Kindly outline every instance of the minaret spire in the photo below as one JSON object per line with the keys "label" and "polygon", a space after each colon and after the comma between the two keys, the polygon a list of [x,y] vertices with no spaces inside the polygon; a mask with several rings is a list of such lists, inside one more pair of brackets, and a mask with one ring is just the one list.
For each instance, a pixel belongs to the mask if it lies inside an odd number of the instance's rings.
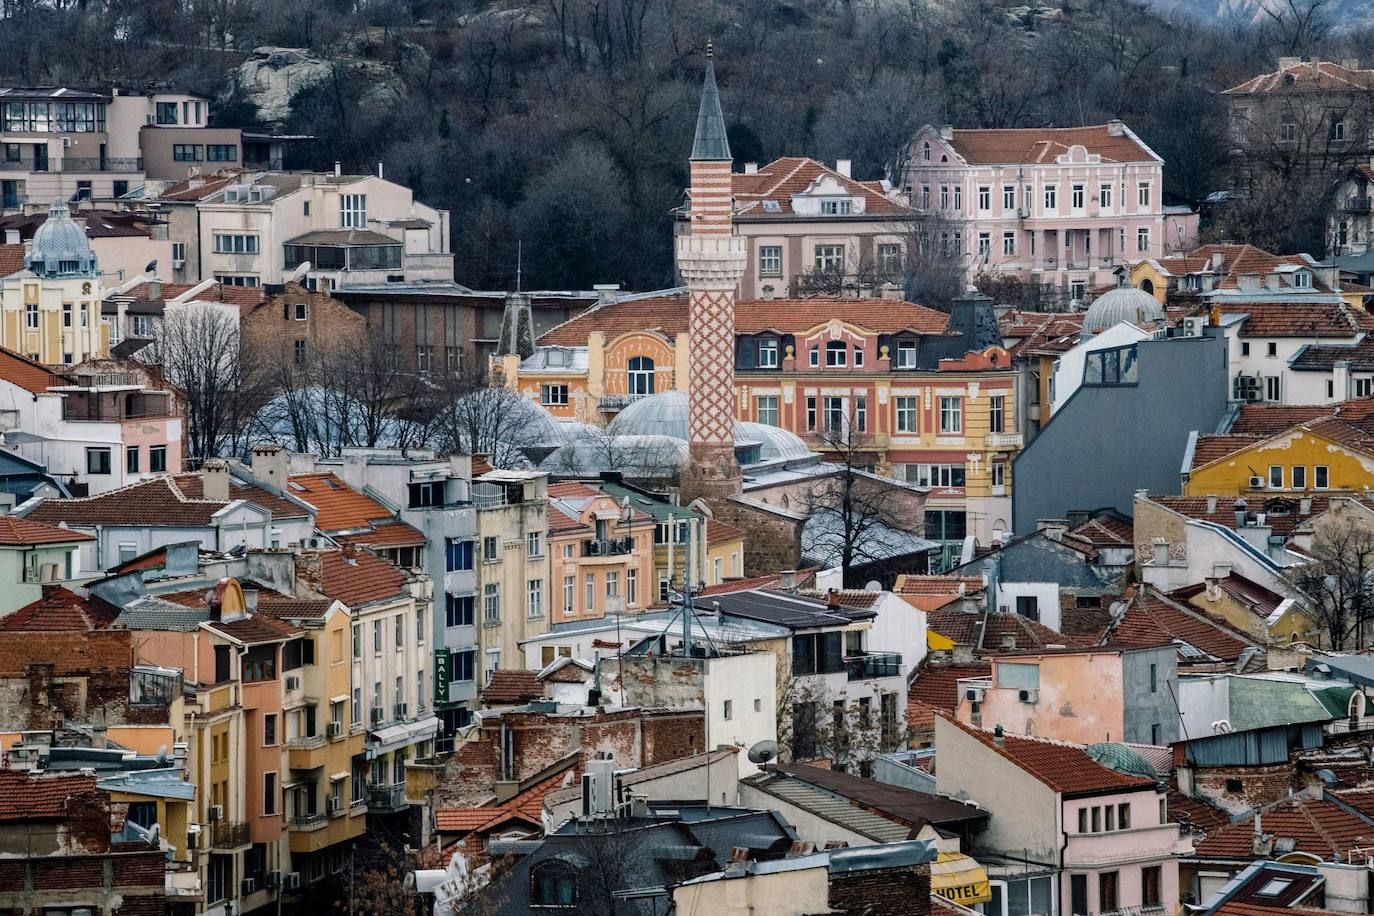
{"label": "minaret spire", "polygon": [[706,51],[706,67],[697,120],[695,137],[690,158],[693,161],[732,161],[714,70],[713,55],[713,44],[708,40]]}

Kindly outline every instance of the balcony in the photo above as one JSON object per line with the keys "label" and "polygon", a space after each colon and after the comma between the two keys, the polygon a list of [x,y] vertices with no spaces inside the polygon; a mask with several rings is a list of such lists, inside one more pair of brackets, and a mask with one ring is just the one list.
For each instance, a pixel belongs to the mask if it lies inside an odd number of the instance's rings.
{"label": "balcony", "polygon": [[323,813],[312,813],[308,814],[297,814],[291,818],[290,825],[292,830],[307,832],[323,828],[328,822],[328,816]]}
{"label": "balcony", "polygon": [[1351,197],[1346,199],[1343,209],[1349,213],[1365,214],[1370,213],[1374,202],[1374,198],[1366,196],[1364,197]]}
{"label": "balcony", "polygon": [[64,157],[59,164],[60,170],[64,172],[117,173],[130,174],[143,172],[143,160],[139,158],[108,158]]}
{"label": "balcony", "polygon": [[600,557],[621,556],[631,553],[633,549],[633,539],[628,537],[622,538],[600,538],[584,540],[582,556],[587,557]]}
{"label": "balcony", "polygon": [[639,400],[649,396],[642,394],[603,394],[598,400],[598,408],[603,411],[618,411]]}
{"label": "balcony", "polygon": [[213,823],[211,827],[211,848],[217,850],[234,850],[251,845],[249,825],[245,822],[233,822],[221,820]]}
{"label": "balcony", "polygon": [[1142,905],[1116,909],[1111,911],[1101,913],[1100,916],[1161,916],[1168,911],[1163,905]]}
{"label": "balcony", "polygon": [[367,806],[370,811],[384,812],[395,812],[403,809],[408,805],[405,782],[391,785],[379,785],[369,786]]}
{"label": "balcony", "polygon": [[327,765],[330,752],[325,750],[326,740],[322,734],[314,736],[293,738],[288,741],[288,764],[291,769],[298,770],[308,770]]}
{"label": "balcony", "polygon": [[874,653],[868,652],[860,655],[846,656],[844,660],[848,681],[854,681],[872,678],[901,676],[902,657],[900,653]]}
{"label": "balcony", "polygon": [[1069,834],[1064,853],[1065,868],[1084,869],[1106,868],[1128,861],[1138,862],[1151,858],[1164,860],[1182,852],[1191,851],[1191,839],[1180,837],[1177,824],[1166,823],[1101,833]]}
{"label": "balcony", "polygon": [[1019,449],[1023,447],[1024,440],[1022,433],[991,433],[985,436],[985,447],[992,449]]}

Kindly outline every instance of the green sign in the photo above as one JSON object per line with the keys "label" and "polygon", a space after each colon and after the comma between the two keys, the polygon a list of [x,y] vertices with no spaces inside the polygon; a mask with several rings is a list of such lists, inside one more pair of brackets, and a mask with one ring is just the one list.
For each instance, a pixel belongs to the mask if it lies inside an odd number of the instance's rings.
{"label": "green sign", "polygon": [[451,667],[451,659],[450,650],[446,648],[440,648],[435,651],[434,666],[434,703],[448,703],[448,698]]}

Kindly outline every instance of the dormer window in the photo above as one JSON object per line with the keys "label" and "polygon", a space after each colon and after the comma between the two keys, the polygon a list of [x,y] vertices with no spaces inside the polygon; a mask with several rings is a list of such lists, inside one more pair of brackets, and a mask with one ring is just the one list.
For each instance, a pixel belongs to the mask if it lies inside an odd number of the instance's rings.
{"label": "dormer window", "polygon": [[568,364],[567,351],[560,348],[554,348],[547,351],[547,365],[551,367],[563,367]]}
{"label": "dormer window", "polygon": [[781,213],[781,206],[779,200],[769,199],[765,199],[763,202],[763,210],[768,213]]}
{"label": "dormer window", "polygon": [[913,340],[901,340],[896,344],[896,358],[895,369],[915,369],[917,364],[917,343]]}
{"label": "dormer window", "polygon": [[845,367],[847,364],[847,354],[848,348],[845,342],[841,341],[831,341],[826,344],[826,367]]}
{"label": "dormer window", "polygon": [[779,341],[775,338],[763,338],[758,343],[758,368],[777,368],[779,364]]}
{"label": "dormer window", "polygon": [[848,199],[833,199],[821,201],[821,211],[823,215],[850,215],[853,203]]}
{"label": "dormer window", "polygon": [[1309,272],[1300,270],[1294,273],[1293,279],[1293,283],[1296,288],[1309,289],[1312,285],[1312,276]]}

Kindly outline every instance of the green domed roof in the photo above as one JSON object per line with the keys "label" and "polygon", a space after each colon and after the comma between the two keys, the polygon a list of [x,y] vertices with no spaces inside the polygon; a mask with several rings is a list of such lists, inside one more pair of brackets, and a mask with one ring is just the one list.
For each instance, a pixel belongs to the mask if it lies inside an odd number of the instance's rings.
{"label": "green domed roof", "polygon": [[1103,766],[1120,773],[1155,780],[1160,777],[1152,765],[1138,752],[1123,744],[1112,742],[1101,742],[1089,746],[1084,750],[1091,759]]}

